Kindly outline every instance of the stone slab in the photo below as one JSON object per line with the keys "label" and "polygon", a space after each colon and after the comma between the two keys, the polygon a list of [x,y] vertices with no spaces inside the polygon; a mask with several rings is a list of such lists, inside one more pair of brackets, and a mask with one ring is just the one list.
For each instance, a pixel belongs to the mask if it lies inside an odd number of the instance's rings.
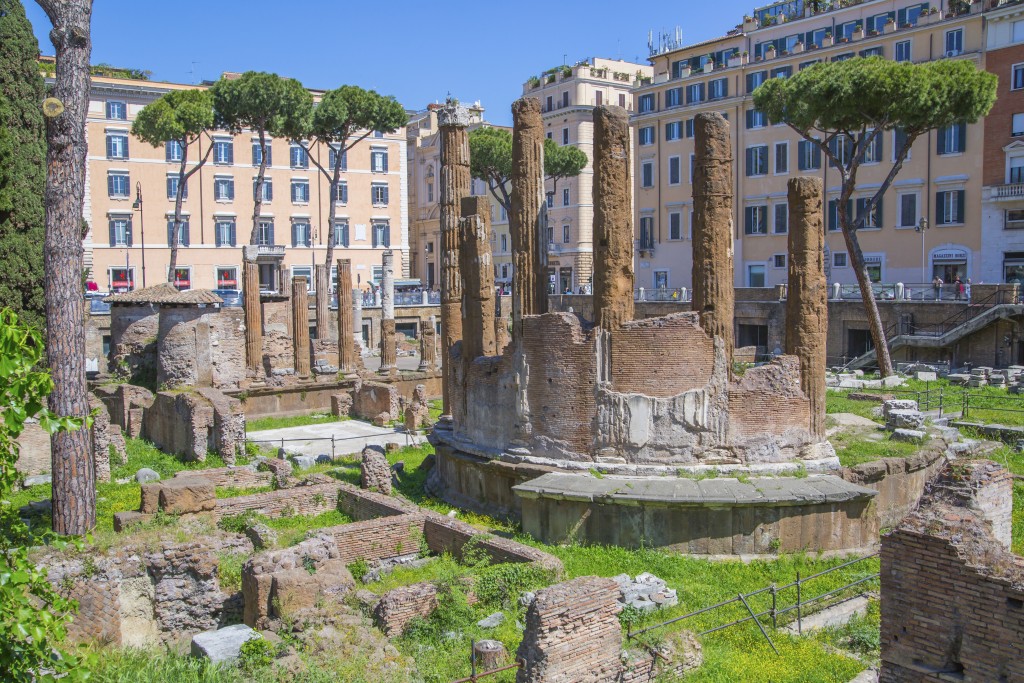
{"label": "stone slab", "polygon": [[760,477],[742,481],[730,478],[719,478],[699,480],[669,477],[630,477],[608,476],[599,479],[588,474],[556,472],[547,474],[512,488],[522,498],[541,498],[626,505],[649,504],[667,506],[714,506],[801,505],[813,503],[835,503],[868,498],[876,495],[877,491],[851,483],[832,475],[812,475],[804,478],[790,477]]}
{"label": "stone slab", "polygon": [[205,657],[212,663],[228,663],[237,661],[240,655],[240,647],[248,640],[261,637],[258,632],[243,624],[239,624],[212,631],[200,633],[193,636],[191,643],[191,655],[198,657]]}

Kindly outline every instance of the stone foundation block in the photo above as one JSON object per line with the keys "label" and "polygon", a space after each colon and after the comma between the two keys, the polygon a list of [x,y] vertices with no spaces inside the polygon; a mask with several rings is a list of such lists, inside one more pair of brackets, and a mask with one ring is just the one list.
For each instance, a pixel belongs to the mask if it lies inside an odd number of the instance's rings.
{"label": "stone foundation block", "polygon": [[331,407],[332,415],[337,416],[349,416],[352,410],[353,400],[352,395],[348,393],[339,393],[331,396]]}
{"label": "stone foundation block", "polygon": [[125,531],[134,525],[144,523],[148,521],[152,518],[152,514],[146,514],[136,511],[116,512],[113,517],[113,528],[116,533],[120,533]]}
{"label": "stone foundation block", "polygon": [[156,513],[159,509],[159,500],[161,484],[157,483],[141,484],[141,503],[139,513],[150,514]]}
{"label": "stone foundation block", "polygon": [[261,638],[260,634],[244,624],[237,624],[213,631],[209,631],[193,636],[191,643],[191,652],[192,656],[208,659],[212,663],[229,663],[237,661],[240,655],[241,646],[250,639]]}
{"label": "stone foundation block", "polygon": [[924,415],[920,412],[916,410],[889,410],[886,419],[886,425],[888,429],[918,429],[924,425]]}
{"label": "stone foundation block", "polygon": [[272,615],[279,618],[294,615],[302,610],[314,608],[323,598],[342,596],[355,587],[355,581],[343,561],[336,559],[324,561],[311,572],[304,567],[278,572],[273,575],[271,594]]}
{"label": "stone foundation block", "polygon": [[917,430],[900,428],[893,431],[891,438],[894,441],[913,443],[921,444],[926,440],[926,436],[925,432]]}
{"label": "stone foundation block", "polygon": [[214,485],[204,479],[197,477],[169,480],[160,485],[159,500],[160,509],[169,514],[181,514],[211,511],[216,508],[216,495]]}

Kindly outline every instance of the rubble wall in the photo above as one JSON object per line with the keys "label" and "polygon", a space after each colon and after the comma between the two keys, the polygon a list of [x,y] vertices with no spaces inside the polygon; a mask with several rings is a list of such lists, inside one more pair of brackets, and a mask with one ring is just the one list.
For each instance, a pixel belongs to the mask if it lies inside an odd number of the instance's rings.
{"label": "rubble wall", "polygon": [[213,309],[190,306],[173,307],[162,305],[159,317],[159,339],[157,351],[157,386],[165,388],[209,386],[228,389],[238,388],[245,378],[244,311],[240,308]]}
{"label": "rubble wall", "polygon": [[622,393],[638,393],[654,397],[665,398],[703,387],[710,381],[714,365],[714,341],[698,324],[697,315],[693,313],[679,313],[663,317],[628,322],[611,334],[611,371],[612,389]]}

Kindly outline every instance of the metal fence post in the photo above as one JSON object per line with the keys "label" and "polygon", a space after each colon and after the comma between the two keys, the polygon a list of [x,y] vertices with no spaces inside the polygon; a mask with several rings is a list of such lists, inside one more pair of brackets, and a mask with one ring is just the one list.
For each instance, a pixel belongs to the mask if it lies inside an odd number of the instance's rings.
{"label": "metal fence post", "polygon": [[475,639],[471,639],[471,678],[475,681],[477,676],[476,669]]}
{"label": "metal fence post", "polygon": [[796,606],[798,626],[798,634],[802,636],[802,625],[801,602],[801,586],[800,573],[796,572],[796,581],[797,599]]}
{"label": "metal fence post", "polygon": [[335,437],[332,433],[331,440],[331,455],[332,463],[336,457]]}
{"label": "metal fence post", "polygon": [[775,583],[773,582],[771,586],[771,599],[772,597],[771,616],[773,629],[777,630],[777,592]]}
{"label": "metal fence post", "polygon": [[943,388],[940,384],[939,391],[939,413],[938,417],[941,418],[943,410]]}

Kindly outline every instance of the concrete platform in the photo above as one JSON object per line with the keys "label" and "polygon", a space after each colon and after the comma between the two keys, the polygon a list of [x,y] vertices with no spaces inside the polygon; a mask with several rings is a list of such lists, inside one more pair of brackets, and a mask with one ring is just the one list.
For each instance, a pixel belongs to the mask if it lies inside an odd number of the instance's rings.
{"label": "concrete platform", "polygon": [[324,454],[329,456],[332,451],[330,437],[335,439],[335,456],[358,454],[368,445],[384,446],[387,442],[395,442],[402,446],[420,444],[426,441],[425,436],[408,434],[389,427],[378,427],[366,422],[354,420],[250,432],[246,436],[247,440],[273,446],[281,447],[284,438],[283,446],[289,454],[317,456]]}

